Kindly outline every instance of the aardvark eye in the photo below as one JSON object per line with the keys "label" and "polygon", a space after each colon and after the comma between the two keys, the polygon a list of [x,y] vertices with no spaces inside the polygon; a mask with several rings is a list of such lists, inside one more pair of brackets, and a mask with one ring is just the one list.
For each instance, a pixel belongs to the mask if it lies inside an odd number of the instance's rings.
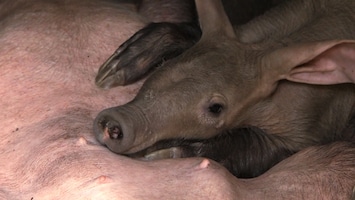
{"label": "aardvark eye", "polygon": [[215,104],[210,105],[208,109],[210,110],[208,111],[214,114],[220,114],[222,112],[223,108],[223,107],[222,105],[218,103],[213,103]]}

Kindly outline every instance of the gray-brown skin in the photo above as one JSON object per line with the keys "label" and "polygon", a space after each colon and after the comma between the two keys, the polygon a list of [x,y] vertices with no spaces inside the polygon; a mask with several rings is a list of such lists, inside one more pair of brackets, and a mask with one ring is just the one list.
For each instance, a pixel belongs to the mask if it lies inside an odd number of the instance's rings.
{"label": "gray-brown skin", "polygon": [[[270,136],[262,149],[274,145],[287,151],[281,151],[281,155],[288,155],[310,146],[332,142],[338,140],[354,140],[354,130],[345,131],[354,113],[355,90],[352,84],[321,86],[317,84],[328,84],[352,82],[347,76],[332,77],[333,73],[328,73],[323,69],[317,71],[311,64],[322,64],[323,60],[330,60],[348,45],[352,49],[352,42],[333,41],[341,39],[353,39],[354,28],[350,22],[354,19],[354,3],[350,1],[288,1],[264,15],[237,29],[235,33],[228,21],[212,15],[202,15],[211,11],[201,11],[199,15],[203,33],[202,39],[193,47],[177,58],[166,62],[164,66],[155,71],[143,86],[136,98],[126,105],[105,110],[96,118],[95,129],[98,139],[116,153],[129,154],[136,153],[162,140],[178,138],[189,139],[206,139],[240,127],[251,126],[260,128]],[[240,160],[238,158],[233,161],[242,163],[238,167],[244,170],[243,165],[252,166],[248,160]],[[268,31],[277,29],[281,33],[269,35]],[[270,167],[270,163],[263,163],[260,168],[264,169]],[[312,70],[320,73],[307,73],[307,67]],[[337,24],[335,29],[327,29],[333,24]],[[291,26],[290,19],[297,19]],[[353,58],[352,54],[344,58]],[[175,153],[175,147],[170,152]],[[261,169],[253,169],[247,168],[252,171]],[[284,81],[288,79],[295,82]],[[309,83],[318,85],[301,84]]]}
{"label": "gray-brown skin", "polygon": [[[314,31],[309,28],[301,29],[299,33],[293,33],[293,27],[280,28],[293,34],[277,42],[272,42],[273,38],[263,44],[253,45],[244,45],[237,41],[233,44],[228,36],[224,38],[218,34],[219,39],[214,41],[201,41],[192,49],[173,61],[166,63],[162,69],[157,70],[147,82],[134,101],[123,107],[104,111],[102,115],[110,115],[107,119],[98,117],[101,127],[116,127],[123,139],[115,140],[116,136],[111,134],[110,129],[106,133],[106,140],[99,136],[98,138],[114,152],[128,154],[134,153],[152,145],[157,141],[174,138],[199,139],[208,138],[238,127],[249,126],[257,126],[271,135],[258,150],[267,149],[277,149],[276,154],[272,151],[255,155],[255,149],[249,148],[242,149],[246,157],[232,156],[240,152],[240,148],[226,147],[229,150],[237,149],[230,154],[232,165],[224,163],[220,156],[209,156],[221,163],[238,176],[247,177],[258,175],[287,156],[308,146],[327,143],[347,137],[342,134],[353,112],[354,96],[354,89],[352,85],[320,86],[312,86],[287,82],[283,81],[272,96],[267,97],[272,91],[267,88],[264,96],[260,92],[256,92],[256,97],[247,98],[247,94],[255,88],[266,89],[255,80],[260,72],[247,69],[239,68],[240,72],[235,72],[235,66],[246,64],[251,65],[258,65],[266,59],[258,59],[271,52],[269,48],[277,49],[281,48],[283,41],[296,40],[298,34],[322,33],[302,40],[307,41],[329,39],[350,39],[351,35],[340,37],[333,33],[331,38],[325,31]],[[311,10],[300,9],[300,6],[311,7],[303,2],[295,2],[285,6],[306,12],[301,14],[313,17],[318,15]],[[310,44],[309,47],[292,48],[288,56],[285,52],[286,59],[291,56],[297,55],[296,51],[306,52],[305,49],[315,48]],[[222,116],[208,112],[217,104],[224,106]],[[205,146],[196,148],[200,151],[196,156],[208,156],[217,148],[209,149],[206,154],[203,150]],[[270,19],[277,13],[282,13],[282,10],[291,11],[281,7],[268,13]],[[244,32],[238,32],[242,37],[245,32],[251,32],[249,23],[243,27]],[[245,142],[237,137],[230,141],[240,141],[233,144],[239,146]],[[242,74],[243,80],[235,80],[236,74]],[[220,73],[213,69],[224,66]],[[178,150],[176,157],[185,156]],[[249,36],[260,37],[256,30],[254,34]],[[265,20],[265,16],[251,23]],[[162,157],[159,153],[149,157]],[[176,148],[171,149],[172,154],[176,154]],[[110,117],[116,118],[117,121],[110,121]],[[291,16],[285,16],[289,18],[295,17],[292,11]],[[126,146],[130,139],[135,141]],[[317,23],[325,23],[322,18]],[[308,21],[304,19],[300,27]],[[274,81],[278,81],[278,77],[272,77]],[[277,51],[287,52],[285,48]],[[240,55],[237,61],[234,55]],[[270,85],[275,83],[269,82],[264,85]],[[285,102],[285,97],[292,99]],[[304,63],[296,63],[293,67]],[[229,105],[235,101],[237,105]],[[350,34],[351,30],[345,23]],[[349,137],[353,137],[353,131]],[[340,25],[339,30],[343,31]],[[318,24],[313,27],[318,28]],[[304,62],[298,60],[294,62]],[[259,166],[254,168],[249,166]],[[221,96],[220,91],[224,92]]]}
{"label": "gray-brown skin", "polygon": [[[206,126],[206,122],[213,122],[214,116],[211,109],[221,109],[208,102],[208,98],[220,101],[219,97],[205,97],[204,95],[223,91],[235,95],[234,91],[239,90],[229,83],[246,84],[235,79],[233,67],[249,61],[251,55],[266,55],[264,48],[272,43],[271,48],[279,48],[278,45],[284,41],[272,42],[273,38],[259,45],[244,45],[237,41],[230,51],[225,52],[231,45],[230,41],[224,43],[213,37],[218,42],[211,45],[211,41],[200,43],[176,60],[167,63],[149,79],[135,100],[129,104],[127,113],[131,113],[129,106],[133,105],[134,110],[141,106],[144,114],[151,125],[142,125],[149,131],[139,130],[144,133],[141,137],[144,144],[136,149],[135,145],[130,146],[134,149],[127,152],[135,157],[147,154],[146,159],[155,159],[166,157],[204,156],[214,159],[226,167],[235,175],[239,177],[253,177],[259,175],[284,158],[308,146],[326,143],[341,139],[354,137],[354,129],[343,130],[351,123],[349,119],[353,115],[354,95],[353,85],[319,86],[302,85],[283,81],[272,96],[262,101],[258,99],[240,105],[247,107],[251,102],[256,104],[244,110],[245,116],[241,115],[241,111],[237,112],[239,121],[231,123],[229,127],[220,128]],[[254,30],[258,21],[266,21],[267,17],[262,17],[240,28],[239,35],[244,41],[255,42],[268,30],[259,32]],[[280,13],[287,18],[294,18],[293,14],[281,13],[288,9],[282,7],[295,7],[294,9],[317,16],[317,13],[300,7],[312,7],[302,2],[292,2],[281,6],[267,14],[269,18],[276,17],[275,13]],[[252,87],[258,72],[254,72],[247,77],[249,68],[237,73],[243,74],[243,81],[252,81],[242,87],[246,92],[253,91]],[[264,134],[262,130],[253,131],[242,129],[225,130],[247,125],[259,127],[271,135]],[[298,33],[293,33],[293,28],[276,21],[276,26],[285,26],[283,34],[292,33],[290,38],[297,37]],[[351,29],[349,36],[340,37],[331,33],[322,33],[325,40],[331,34],[334,39],[351,39]],[[103,142],[112,150],[119,153],[127,153],[118,146]],[[221,136],[206,140],[199,139],[210,137],[209,132],[213,134],[226,133]],[[155,141],[161,140],[156,138],[166,134],[162,139],[183,138],[179,140],[163,140],[151,146]],[[225,73],[226,64],[233,60],[230,72]],[[190,62],[193,58],[199,57],[198,53],[208,58]],[[222,74],[217,74],[214,69],[219,66],[223,66]],[[298,100],[285,102],[285,96]],[[250,65],[258,64],[258,59],[252,59]],[[234,55],[249,55],[240,57],[235,62]],[[223,111],[229,108],[223,103],[217,102],[223,106]],[[119,125],[124,124],[129,117],[125,117]],[[171,147],[175,148],[155,152],[153,151]],[[302,19],[299,28],[308,20]],[[337,117],[332,108],[339,110]],[[100,125],[106,127],[105,119]],[[149,137],[155,139],[149,144]],[[221,60],[221,55],[226,56],[225,60]],[[218,46],[224,46],[222,50],[218,50]],[[347,80],[341,79],[346,83],[354,80]],[[133,123],[132,127],[142,127]],[[157,130],[151,130],[150,126],[155,128],[158,126]],[[235,101],[240,103],[244,99],[240,99]],[[313,41],[311,37],[304,40]],[[245,98],[247,93],[239,96]],[[195,140],[187,142],[186,138]],[[251,85],[251,90],[245,87]],[[153,123],[159,120],[159,125]],[[124,127],[120,133],[125,133]],[[154,136],[155,131],[160,136]],[[130,136],[122,135],[124,139]],[[257,94],[257,98],[264,98]],[[112,112],[116,111],[109,110],[104,112]],[[355,73],[349,71],[345,74]],[[294,113],[294,108],[299,111]],[[301,33],[307,31],[301,29]],[[312,37],[320,37],[315,34]],[[207,51],[209,55],[203,55]],[[206,61],[210,63],[200,64]],[[217,112],[216,118],[220,117]],[[221,123],[216,120],[215,124]],[[172,116],[166,114],[171,112]]]}
{"label": "gray-brown skin", "polygon": [[[290,199],[325,199],[333,187],[315,187],[313,179],[320,175],[331,178],[331,183],[340,188],[345,185],[344,180],[337,180],[334,174],[341,165],[342,172],[352,170],[348,157],[353,158],[355,153],[353,144],[337,143],[317,148],[306,149],[280,163],[260,177],[247,180],[237,179],[217,163],[204,158],[167,159],[150,162],[143,162],[112,153],[95,139],[92,130],[92,121],[100,109],[126,103],[134,97],[141,83],[109,90],[101,90],[92,83],[98,67],[120,44],[146,24],[136,11],[121,4],[119,0],[77,0],[59,1],[37,0],[0,0],[0,106],[1,110],[0,153],[0,199],[12,200],[21,199],[76,199],[115,200],[160,199],[195,199],[199,200],[214,199],[283,199],[282,194]],[[328,163],[331,158],[331,165],[318,166],[311,158],[316,155],[320,163]],[[333,199],[343,198],[340,191]]]}
{"label": "gray-brown skin", "polygon": [[[152,22],[132,36],[132,37],[119,47],[116,51],[101,67],[95,81],[98,86],[104,88],[108,88],[121,85],[125,85],[133,83],[146,75],[157,66],[161,65],[165,61],[177,56],[195,44],[201,38],[201,31],[198,22],[194,1],[188,0],[174,0],[170,1],[166,0],[160,0],[146,1],[136,1],[138,12],[143,16]],[[223,1],[231,19],[233,19],[234,25],[240,25],[263,13],[277,3],[273,0],[234,0],[232,1]]]}
{"label": "gray-brown skin", "polygon": [[147,163],[114,154],[97,142],[92,131],[92,122],[99,110],[107,107],[125,103],[133,98],[141,84],[105,91],[94,86],[93,79],[97,71],[97,67],[120,44],[145,25],[146,23],[130,4],[123,4],[118,0],[71,0],[59,1],[37,0],[2,0],[0,4],[0,120],[1,127],[0,136],[0,200],[42,199],[119,200],[158,199],[232,199],[234,195],[227,178],[230,174],[214,162],[199,158],[175,160],[165,160]]}
{"label": "gray-brown skin", "polygon": [[[150,24],[138,32],[122,45],[100,69],[98,76],[96,78],[96,84],[101,87],[111,87],[122,84],[128,84],[143,76],[153,68],[164,60],[175,57],[193,45],[201,36],[200,29],[194,21],[192,14],[186,14],[183,18],[179,18],[182,14],[191,12],[191,6],[194,7],[193,1],[181,1],[177,4],[173,1],[142,1],[138,10],[142,8],[148,8],[148,12],[140,12],[156,22],[163,20],[164,22]],[[132,157],[140,157],[145,156],[145,159],[154,159],[170,157],[180,157],[203,156],[217,161],[227,168],[230,172],[239,177],[254,177],[264,172],[279,161],[292,154],[292,151],[281,145],[273,145],[269,143],[275,139],[259,129],[255,128],[235,129],[229,132],[239,134],[225,134],[221,137],[204,140],[200,140],[174,139],[161,141],[147,149],[128,155]],[[276,3],[270,0],[260,1],[253,1],[237,0],[235,1],[223,1],[225,7],[229,12],[229,16],[236,25],[242,24],[254,17],[264,12]],[[112,125],[111,132],[113,137],[120,137],[120,129]],[[155,151],[171,147],[177,147],[172,149],[155,152]],[[183,23],[166,23],[166,21],[173,22],[179,21]],[[241,145],[230,145],[236,143],[237,142]],[[251,166],[259,166],[258,169]]]}

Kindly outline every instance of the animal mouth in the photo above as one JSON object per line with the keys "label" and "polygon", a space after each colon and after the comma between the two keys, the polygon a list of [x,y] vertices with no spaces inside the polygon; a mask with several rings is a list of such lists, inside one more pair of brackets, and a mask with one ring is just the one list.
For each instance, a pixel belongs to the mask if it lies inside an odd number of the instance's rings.
{"label": "animal mouth", "polygon": [[156,142],[155,144],[140,151],[132,154],[127,154],[127,156],[135,159],[142,160],[150,161],[157,160],[165,159],[178,158],[191,157],[190,152],[197,152],[202,143],[198,140],[175,139],[170,139],[168,140],[164,140]]}
{"label": "animal mouth", "polygon": [[151,152],[151,153],[146,154],[142,157],[137,159],[141,160],[144,160],[148,161],[164,159],[177,158],[182,158],[183,151],[182,148],[178,147],[170,147],[172,148],[163,149]]}

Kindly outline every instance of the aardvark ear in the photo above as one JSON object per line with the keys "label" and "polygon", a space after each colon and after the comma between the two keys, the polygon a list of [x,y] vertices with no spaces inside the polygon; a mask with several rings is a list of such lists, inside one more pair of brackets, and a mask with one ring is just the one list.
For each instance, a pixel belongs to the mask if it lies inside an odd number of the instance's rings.
{"label": "aardvark ear", "polygon": [[195,0],[196,6],[197,11],[202,32],[202,38],[219,37],[221,34],[227,36],[231,38],[235,38],[235,34],[234,29],[225,11],[222,3],[221,0]]}
{"label": "aardvark ear", "polygon": [[294,45],[276,50],[264,58],[266,69],[262,69],[266,75],[272,70],[272,74],[276,73],[277,80],[273,77],[268,77],[277,81],[282,79],[286,79],[290,81],[311,84],[328,85],[346,83],[355,83],[355,40],[333,40],[329,41],[317,42]]}

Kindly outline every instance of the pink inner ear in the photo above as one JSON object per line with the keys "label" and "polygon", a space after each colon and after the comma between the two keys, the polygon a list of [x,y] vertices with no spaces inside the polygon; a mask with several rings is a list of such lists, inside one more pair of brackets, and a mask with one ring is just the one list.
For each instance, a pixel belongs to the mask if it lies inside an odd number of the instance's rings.
{"label": "pink inner ear", "polygon": [[290,81],[306,83],[313,84],[320,84],[325,85],[345,83],[355,83],[355,43],[342,43],[332,47],[326,51],[322,53],[313,59],[309,62],[299,66],[293,69],[287,78]]}

